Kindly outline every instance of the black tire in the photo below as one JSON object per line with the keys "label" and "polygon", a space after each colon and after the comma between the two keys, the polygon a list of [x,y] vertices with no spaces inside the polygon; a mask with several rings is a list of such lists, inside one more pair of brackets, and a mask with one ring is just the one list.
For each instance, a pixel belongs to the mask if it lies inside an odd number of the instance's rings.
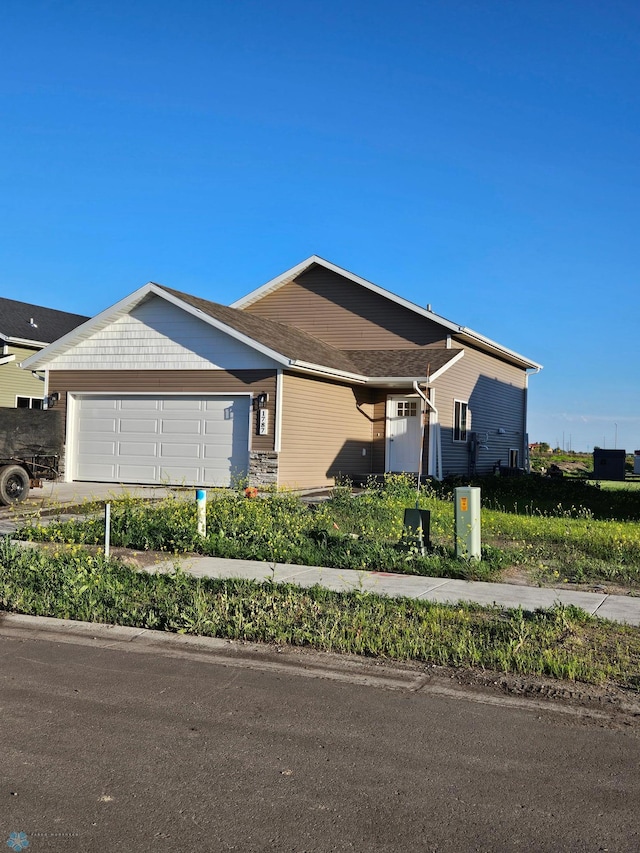
{"label": "black tire", "polygon": [[7,505],[16,504],[22,501],[27,497],[30,487],[29,477],[26,471],[19,465],[10,465],[0,468],[0,504]]}

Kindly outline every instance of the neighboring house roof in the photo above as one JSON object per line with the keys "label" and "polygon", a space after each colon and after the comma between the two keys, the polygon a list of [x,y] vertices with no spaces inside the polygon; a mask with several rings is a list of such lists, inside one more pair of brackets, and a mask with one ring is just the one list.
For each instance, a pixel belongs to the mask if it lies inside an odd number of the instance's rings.
{"label": "neighboring house roof", "polygon": [[397,295],[316,255],[312,255],[304,261],[281,274],[233,303],[230,307],[244,309],[293,280],[316,265],[333,272],[443,327],[460,342],[467,342],[478,348],[503,357],[523,368],[539,370],[541,365],[515,352],[468,328],[452,322]]}
{"label": "neighboring house roof", "polygon": [[88,317],[0,297],[0,339],[12,343],[29,344],[34,346],[43,347],[60,338],[87,320]]}
{"label": "neighboring house roof", "polygon": [[433,346],[408,348],[400,350],[366,350],[342,351],[297,328],[231,307],[190,295],[165,286],[150,282],[129,296],[69,332],[60,339],[23,362],[22,366],[29,369],[43,368],[60,353],[88,338],[95,332],[113,322],[152,296],[159,296],[266,354],[286,367],[295,370],[326,373],[352,381],[364,383],[368,381],[386,379],[425,380],[428,367],[433,380],[463,355],[463,350],[439,348]]}

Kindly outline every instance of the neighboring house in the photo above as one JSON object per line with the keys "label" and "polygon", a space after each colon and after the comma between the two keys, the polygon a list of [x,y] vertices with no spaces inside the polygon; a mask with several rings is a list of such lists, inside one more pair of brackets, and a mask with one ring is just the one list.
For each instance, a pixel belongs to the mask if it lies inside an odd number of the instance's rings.
{"label": "neighboring house", "polygon": [[44,376],[35,376],[28,372],[20,369],[20,363],[87,320],[87,317],[47,308],[0,297],[0,407],[17,408],[43,408],[43,401],[46,394]]}
{"label": "neighboring house", "polygon": [[314,255],[228,307],[151,282],[28,359],[22,367],[47,371],[49,393],[57,392],[67,417],[65,479],[113,482],[227,485],[246,476],[251,484],[274,483],[291,487],[325,486],[342,474],[359,481],[372,474],[394,471],[418,472],[440,478],[450,474],[490,473],[498,461],[514,468],[524,464],[528,447],[526,424],[528,374],[540,365],[466,328],[453,323]]}

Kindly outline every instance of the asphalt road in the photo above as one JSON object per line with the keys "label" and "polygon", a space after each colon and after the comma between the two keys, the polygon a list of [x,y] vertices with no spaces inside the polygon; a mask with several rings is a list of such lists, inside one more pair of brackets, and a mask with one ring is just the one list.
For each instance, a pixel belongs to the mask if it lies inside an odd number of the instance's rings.
{"label": "asphalt road", "polygon": [[0,847],[14,833],[25,833],[30,851],[296,851],[594,851],[636,851],[640,849],[640,739],[637,728],[609,728],[603,719],[581,717],[551,704],[495,699],[480,693],[447,691],[420,672],[294,651],[261,650],[217,641],[188,642],[162,635],[137,646],[126,632],[89,629],[65,635],[16,628],[0,618]]}

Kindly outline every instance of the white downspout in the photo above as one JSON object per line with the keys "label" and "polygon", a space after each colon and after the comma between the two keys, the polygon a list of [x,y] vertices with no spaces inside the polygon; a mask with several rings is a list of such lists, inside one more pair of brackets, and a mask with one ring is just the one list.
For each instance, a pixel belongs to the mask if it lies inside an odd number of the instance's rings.
{"label": "white downspout", "polygon": [[[437,408],[434,405],[420,388],[418,382],[414,380],[413,388],[429,407],[435,416],[435,422],[436,430],[434,430],[435,435],[433,437],[430,430],[429,439],[429,454],[428,475],[433,476],[437,480],[441,480],[441,451],[439,429],[439,416]],[[435,465],[433,465],[434,445],[436,454]]]}

